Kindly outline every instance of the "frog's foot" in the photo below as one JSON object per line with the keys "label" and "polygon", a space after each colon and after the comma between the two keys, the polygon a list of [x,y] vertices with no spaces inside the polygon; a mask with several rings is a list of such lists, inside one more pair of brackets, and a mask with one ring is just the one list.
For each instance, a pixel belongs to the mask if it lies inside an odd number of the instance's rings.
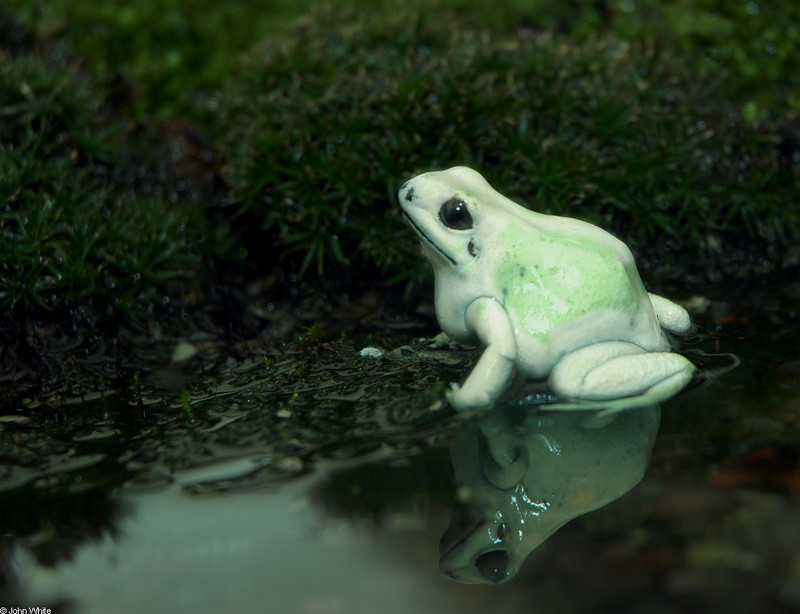
{"label": "frog's foot", "polygon": [[680,335],[688,333],[691,328],[691,322],[688,312],[681,306],[661,296],[650,293],[648,294],[652,305],[661,328],[671,333]]}
{"label": "frog's foot", "polygon": [[455,410],[460,411],[475,409],[480,410],[490,409],[493,404],[494,400],[486,390],[473,386],[460,387],[457,383],[451,383],[450,388],[446,394],[446,399]]}
{"label": "frog's foot", "polygon": [[429,344],[432,349],[444,349],[453,347],[455,344],[455,342],[443,332],[441,332],[428,341]]}
{"label": "frog's foot", "polygon": [[658,403],[678,393],[692,378],[695,368],[686,358],[678,354],[667,352],[647,352],[637,345],[625,342],[610,341],[597,343],[574,351],[564,356],[552,370],[549,379],[550,386],[560,398],[569,401],[602,401],[637,397],[644,403]]}

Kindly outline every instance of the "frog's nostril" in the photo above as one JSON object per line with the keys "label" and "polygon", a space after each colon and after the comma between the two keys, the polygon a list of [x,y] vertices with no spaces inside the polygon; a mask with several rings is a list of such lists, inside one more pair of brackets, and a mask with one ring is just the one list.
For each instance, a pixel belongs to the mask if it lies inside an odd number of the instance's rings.
{"label": "frog's nostril", "polygon": [[493,583],[501,582],[507,578],[507,571],[509,559],[507,551],[503,550],[493,550],[482,554],[475,559],[475,567],[483,578]]}

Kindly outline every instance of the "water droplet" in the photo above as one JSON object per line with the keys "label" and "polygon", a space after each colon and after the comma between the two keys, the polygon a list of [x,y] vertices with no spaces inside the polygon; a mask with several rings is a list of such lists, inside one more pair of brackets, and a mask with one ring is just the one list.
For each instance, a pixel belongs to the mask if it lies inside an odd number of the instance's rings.
{"label": "water droplet", "polygon": [[745,9],[747,13],[752,16],[756,16],[756,15],[760,14],[760,7],[758,3],[752,1],[747,3]]}
{"label": "water droplet", "polygon": [[777,46],[775,43],[771,42],[767,42],[765,46],[765,51],[768,55],[772,56],[776,54],[777,50]]}

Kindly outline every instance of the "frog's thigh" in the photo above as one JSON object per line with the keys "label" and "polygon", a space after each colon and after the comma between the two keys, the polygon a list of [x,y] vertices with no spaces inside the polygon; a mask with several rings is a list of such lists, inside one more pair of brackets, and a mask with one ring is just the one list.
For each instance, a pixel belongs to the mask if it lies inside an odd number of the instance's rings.
{"label": "frog's thigh", "polygon": [[481,357],[462,386],[454,389],[448,394],[448,399],[454,408],[459,409],[488,407],[504,390],[511,378],[514,362],[516,358],[516,347],[512,324],[504,307],[497,301],[491,298],[481,297],[469,304],[466,311],[466,321],[468,326],[486,347]]}
{"label": "frog's thigh", "polygon": [[552,370],[549,380],[550,385],[559,397],[566,400],[611,400],[644,394],[643,402],[659,402],[677,393],[689,382],[695,370],[693,365],[681,355],[668,352],[646,352],[637,345],[624,342],[602,342],[579,349],[564,356]]}
{"label": "frog's thigh", "polygon": [[691,327],[691,322],[688,312],[681,306],[661,296],[650,293],[648,295],[659,323],[662,328],[672,333],[678,334],[687,332]]}

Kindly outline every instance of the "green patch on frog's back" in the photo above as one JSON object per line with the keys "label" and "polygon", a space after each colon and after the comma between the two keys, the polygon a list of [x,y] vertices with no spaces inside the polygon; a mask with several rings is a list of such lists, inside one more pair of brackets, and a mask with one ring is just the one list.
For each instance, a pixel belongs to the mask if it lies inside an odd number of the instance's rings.
{"label": "green patch on frog's back", "polygon": [[497,264],[494,278],[501,292],[498,298],[523,330],[533,337],[543,339],[555,328],[595,311],[616,311],[633,315],[637,312],[644,289],[637,275],[629,271],[610,247],[598,242],[588,241],[586,237],[555,236],[533,232],[522,232],[517,228],[512,228],[503,233],[504,244],[508,245],[507,256]]}

